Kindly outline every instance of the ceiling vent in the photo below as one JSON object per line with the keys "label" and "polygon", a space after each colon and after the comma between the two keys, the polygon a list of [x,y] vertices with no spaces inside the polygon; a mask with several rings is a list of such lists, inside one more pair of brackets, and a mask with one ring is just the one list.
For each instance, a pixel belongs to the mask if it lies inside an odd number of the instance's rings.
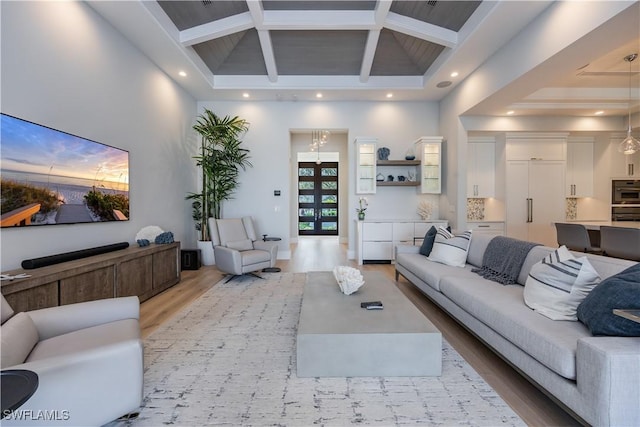
{"label": "ceiling vent", "polygon": [[437,2],[436,0],[431,0],[426,2],[428,3],[427,4],[430,6],[434,6],[438,3]]}
{"label": "ceiling vent", "polygon": [[211,0],[202,0],[202,4],[205,6],[211,6],[213,3],[213,1]]}

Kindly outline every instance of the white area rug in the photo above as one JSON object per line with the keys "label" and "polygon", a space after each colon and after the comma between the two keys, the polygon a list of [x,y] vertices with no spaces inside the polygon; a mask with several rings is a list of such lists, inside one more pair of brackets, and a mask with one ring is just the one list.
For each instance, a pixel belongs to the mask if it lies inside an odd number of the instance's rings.
{"label": "white area rug", "polygon": [[441,377],[351,378],[297,378],[296,371],[295,339],[305,277],[304,273],[264,274],[268,280],[244,277],[225,284],[219,283],[191,305],[152,334],[145,342],[145,375],[144,400],[139,419],[115,422],[109,426],[157,426],[164,425],[195,426],[217,425],[234,426],[330,426],[363,425],[391,426],[396,425],[468,425],[473,426],[526,425],[484,380],[443,340],[443,369]]}

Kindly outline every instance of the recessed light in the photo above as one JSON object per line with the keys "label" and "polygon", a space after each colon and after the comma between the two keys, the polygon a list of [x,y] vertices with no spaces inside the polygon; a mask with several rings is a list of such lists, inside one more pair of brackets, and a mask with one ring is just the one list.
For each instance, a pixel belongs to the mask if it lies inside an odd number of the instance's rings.
{"label": "recessed light", "polygon": [[452,77],[456,77],[460,74],[456,71],[453,72],[449,75]]}
{"label": "recessed light", "polygon": [[323,96],[323,94],[321,93],[317,93],[316,96],[316,98],[322,98]]}
{"label": "recessed light", "polygon": [[386,98],[392,98],[393,96],[393,94],[391,93],[387,93],[386,96]]}
{"label": "recessed light", "polygon": [[506,115],[507,114],[508,115],[513,115],[515,112],[513,110],[507,111]]}
{"label": "recessed light", "polygon": [[597,111],[593,114],[597,115],[601,115],[604,114],[604,111]]}
{"label": "recessed light", "polygon": [[184,71],[179,71],[178,75],[179,74],[182,77],[186,77],[187,75],[188,74]]}
{"label": "recessed light", "polygon": [[245,98],[249,98],[250,96],[250,94],[246,92],[241,95]]}

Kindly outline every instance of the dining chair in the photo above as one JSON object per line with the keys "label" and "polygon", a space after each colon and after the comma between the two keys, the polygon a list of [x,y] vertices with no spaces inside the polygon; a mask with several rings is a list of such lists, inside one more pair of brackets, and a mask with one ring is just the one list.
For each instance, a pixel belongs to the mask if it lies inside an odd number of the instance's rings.
{"label": "dining chair", "polygon": [[554,223],[557,231],[557,241],[559,246],[565,245],[570,250],[597,254],[601,254],[602,252],[601,248],[592,245],[588,232],[585,226],[581,224],[563,223]]}
{"label": "dining chair", "polygon": [[604,254],[608,256],[636,261],[640,261],[640,229],[629,228],[625,227],[605,226],[600,226],[601,242],[601,246]]}

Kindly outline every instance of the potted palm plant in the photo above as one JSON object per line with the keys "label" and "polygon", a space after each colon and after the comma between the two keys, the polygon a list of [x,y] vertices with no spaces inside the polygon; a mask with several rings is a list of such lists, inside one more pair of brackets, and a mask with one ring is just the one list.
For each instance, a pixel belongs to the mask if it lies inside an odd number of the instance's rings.
{"label": "potted palm plant", "polygon": [[226,116],[221,118],[206,108],[204,113],[198,117],[197,121],[193,128],[200,136],[201,140],[199,155],[195,156],[196,164],[202,171],[201,191],[197,193],[189,193],[186,198],[192,201],[193,217],[199,236],[198,246],[202,250],[203,264],[208,265],[214,264],[212,247],[207,225],[208,217],[221,218],[223,202],[231,198],[239,184],[238,178],[240,171],[252,166],[249,160],[249,150],[241,147],[242,138],[249,128],[249,123],[242,118]]}

